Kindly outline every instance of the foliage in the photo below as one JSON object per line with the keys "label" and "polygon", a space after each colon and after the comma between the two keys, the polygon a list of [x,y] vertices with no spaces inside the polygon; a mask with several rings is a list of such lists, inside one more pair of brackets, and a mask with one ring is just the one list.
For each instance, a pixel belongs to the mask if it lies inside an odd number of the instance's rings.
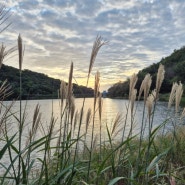
{"label": "foliage", "polygon": [[[172,90],[171,89],[173,82],[180,81],[184,84],[185,82],[185,72],[184,74],[185,68],[185,47],[182,47],[182,48],[178,50],[174,50],[174,52],[169,56],[165,58],[162,58],[160,62],[156,63],[153,64],[149,66],[138,72],[138,81],[136,85],[137,90],[139,90],[139,88],[144,77],[147,73],[151,74],[152,78],[152,83],[151,88],[154,89],[155,87],[156,76],[159,65],[159,64],[163,64],[165,67],[165,77],[162,88],[161,89],[161,93],[168,93]],[[127,97],[124,95],[128,95],[128,90],[129,92],[128,86],[129,80],[128,80],[124,82],[118,82],[108,89],[108,96],[111,97]]]}
{"label": "foliage", "polygon": [[129,85],[128,86],[129,82],[127,80],[126,82],[122,83],[124,82],[119,82],[115,84],[111,87],[108,89],[108,96],[111,97],[115,98],[122,97],[127,97],[128,99]]}
{"label": "foliage", "polygon": [[[41,99],[58,98],[58,90],[60,86],[60,80],[49,77],[48,76],[44,74],[31,71],[26,69],[22,71],[22,99]],[[18,99],[19,97],[19,70],[15,68],[10,66],[2,65],[2,68],[0,69],[1,77],[0,75],[0,80],[1,84],[4,80],[8,80],[9,84],[12,86],[13,94],[7,99]],[[73,84],[73,92],[76,97],[80,97],[84,96],[89,97],[93,97],[94,93],[93,89],[85,87],[86,86],[80,86],[76,84]]]}

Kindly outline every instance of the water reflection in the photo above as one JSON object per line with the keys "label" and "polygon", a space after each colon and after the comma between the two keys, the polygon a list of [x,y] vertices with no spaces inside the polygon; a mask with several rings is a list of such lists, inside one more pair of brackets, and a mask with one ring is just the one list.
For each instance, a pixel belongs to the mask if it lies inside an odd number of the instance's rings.
{"label": "water reflection", "polygon": [[[127,134],[130,127],[131,119],[130,113],[130,109],[128,109],[128,100],[120,99],[112,99],[106,98],[103,99],[102,118],[102,129],[104,139],[107,135],[106,124],[111,131],[113,124],[117,114],[121,114],[121,121],[118,130],[124,126],[125,122],[128,124],[126,128]],[[41,119],[43,125],[49,125],[51,118],[52,113],[56,120],[56,130],[59,129],[60,119],[60,101],[56,99],[54,100],[34,100],[22,101],[22,106],[26,113],[26,119],[27,131],[32,121],[35,107],[38,103],[40,106],[40,112],[43,114]],[[142,121],[142,120],[148,125],[147,107],[145,110],[144,119],[143,118],[144,103],[141,101],[138,102],[136,102],[135,107],[134,125],[135,125],[134,129],[134,133],[139,133]],[[173,109],[170,114],[167,109],[167,103],[163,102],[158,102],[155,109],[155,113],[153,123],[154,127],[162,123],[166,120],[168,116],[173,116]],[[85,119],[88,108],[90,108],[93,110],[94,98],[88,98],[85,100],[84,115],[84,119],[82,125],[81,133],[85,132]],[[82,106],[83,100],[82,98],[78,98],[74,100],[76,109],[79,113]],[[99,135],[99,115],[96,107],[95,128],[95,133]],[[16,102],[13,107],[12,112],[19,116],[19,102]],[[16,120],[12,120],[12,128],[17,126]],[[120,139],[122,134],[120,132],[115,139]],[[11,102],[3,102],[7,105]],[[89,126],[89,130],[91,129],[92,123]]]}
{"label": "water reflection", "polygon": [[[113,99],[106,98],[103,99],[102,116],[102,121],[101,119],[102,127],[102,141],[108,141],[107,132],[107,127],[111,133],[114,126],[113,126],[117,115],[120,114],[120,121],[118,125],[114,131],[114,140],[121,141],[122,139],[124,125],[126,124],[125,131],[125,137],[129,132],[131,120],[130,110],[128,107],[128,100],[118,99]],[[60,116],[61,115],[60,108],[60,101],[56,99],[57,100],[34,100],[22,101],[22,106],[26,116],[25,121],[24,135],[22,143],[24,148],[26,141],[28,137],[28,132],[30,127],[32,123],[33,118],[34,110],[37,104],[41,105],[40,106],[40,111],[42,115],[41,119],[43,127],[47,130],[47,126],[49,125],[52,115],[54,115],[56,121],[55,126],[55,132],[54,136],[57,136],[61,121]],[[168,119],[165,129],[168,130],[172,128],[173,126],[175,116],[173,107],[170,111],[167,108],[167,103],[163,102],[158,102],[155,108],[153,123],[154,128],[162,123]],[[147,107],[144,112],[144,104],[141,100],[140,102],[136,102],[135,106],[134,124],[133,134],[139,134],[142,122],[146,125],[145,135],[148,133],[148,123]],[[85,134],[86,122],[86,113],[90,107],[93,111],[94,98],[87,98],[85,101],[84,113],[84,117],[80,131],[80,135]],[[13,134],[18,131],[18,124],[16,119],[12,116],[7,119],[9,133]],[[98,111],[96,107],[95,125],[94,130],[95,136],[97,133],[97,146],[99,141],[100,127],[100,121]],[[15,102],[10,112],[19,119],[19,114],[20,106],[19,102]],[[80,112],[83,104],[83,99],[79,98],[75,100],[76,111]],[[92,127],[92,118],[88,129],[87,140],[87,144],[91,145],[90,144]],[[8,158],[8,154],[4,154],[3,159],[5,165],[9,162]],[[33,153],[31,158],[34,158],[42,155],[42,153]],[[3,102],[5,107],[11,104],[11,102]],[[38,138],[42,136],[42,131],[37,134]],[[1,140],[0,147],[3,147],[5,143],[4,144]],[[57,140],[53,140],[52,143],[54,146]],[[77,135],[77,130],[73,133]],[[79,148],[83,146],[84,145],[79,145]],[[1,115],[3,115],[3,111],[2,109]],[[144,119],[142,118],[144,114]],[[16,143],[13,144],[16,145]]]}

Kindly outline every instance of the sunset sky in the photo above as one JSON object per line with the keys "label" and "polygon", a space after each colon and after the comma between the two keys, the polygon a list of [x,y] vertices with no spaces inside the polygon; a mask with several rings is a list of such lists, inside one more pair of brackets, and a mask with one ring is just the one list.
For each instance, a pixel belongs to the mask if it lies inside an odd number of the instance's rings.
{"label": "sunset sky", "polygon": [[[101,35],[104,40],[109,41],[108,45],[102,47],[94,64],[90,84],[93,88],[94,74],[98,69],[101,75],[101,90],[105,90],[118,81],[124,81],[133,73],[138,71],[154,63],[159,62],[161,58],[167,56],[172,53],[174,49],[178,49],[185,45],[185,0],[15,0],[3,0],[8,10],[10,8],[11,18],[7,21],[12,22],[11,26],[7,30],[0,34],[0,40],[9,48],[16,45],[18,34],[21,33],[25,47],[25,51],[23,68],[38,72],[44,73],[52,77],[64,80],[67,80],[71,60],[74,64],[74,77],[79,84],[85,84],[88,70],[90,56],[93,43],[97,35]],[[5,59],[4,63],[18,68],[18,56],[15,54]]]}

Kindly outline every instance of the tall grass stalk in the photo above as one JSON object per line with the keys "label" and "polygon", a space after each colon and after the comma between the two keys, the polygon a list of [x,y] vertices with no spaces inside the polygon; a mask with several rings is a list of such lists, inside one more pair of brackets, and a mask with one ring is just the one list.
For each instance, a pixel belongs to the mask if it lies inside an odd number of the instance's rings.
{"label": "tall grass stalk", "polygon": [[60,86],[59,92],[59,96],[60,102],[59,101],[60,113],[60,121],[59,132],[59,136],[58,138],[56,152],[57,158],[59,162],[57,164],[57,168],[56,166],[57,170],[58,170],[62,168],[62,162],[61,158],[64,159],[62,158],[64,157],[60,157],[60,153],[62,152],[61,148],[62,136],[62,130],[63,126],[62,128],[63,125],[62,125],[64,110],[63,111],[64,104],[64,100],[66,96],[66,83],[63,81],[61,81]]}
{"label": "tall grass stalk", "polygon": [[50,146],[52,138],[53,131],[56,120],[55,121],[54,117],[51,117],[50,123],[48,129],[47,135],[45,135],[46,139],[45,143],[44,144],[44,153],[43,160],[41,160],[42,162],[41,172],[40,175],[38,182],[38,184],[41,184],[43,177],[45,180],[45,184],[48,185],[49,185],[49,174],[48,163],[51,158],[50,153],[51,155],[51,149],[50,149],[51,147]]}
{"label": "tall grass stalk", "polygon": [[92,154],[94,135],[94,127],[95,121],[96,109],[96,105],[99,92],[100,74],[98,71],[95,76],[95,80],[94,91],[94,97],[93,112],[93,118],[92,122],[91,135],[91,141],[89,153],[90,153],[88,166],[87,175],[87,179],[89,179],[90,170],[91,166]]}
{"label": "tall grass stalk", "polygon": [[[23,56],[23,52],[22,39],[20,34],[19,33],[18,40],[18,50],[19,62],[19,66],[20,82],[20,92],[19,97],[20,95],[19,99],[20,103],[20,117],[19,122],[20,120],[19,125],[19,152],[21,151],[22,139],[23,124],[22,115],[22,68]],[[19,156],[18,169],[18,183],[20,183],[21,165],[21,156]]]}
{"label": "tall grass stalk", "polygon": [[[97,55],[100,48],[108,42],[106,42],[102,41],[102,40],[101,36],[97,36],[97,37],[93,45],[92,52],[91,51],[91,56],[89,65],[89,69],[87,78],[86,87],[88,87],[89,80],[90,76],[93,66],[94,63]],[[85,100],[85,96],[83,100],[80,116],[80,119],[78,131],[77,138],[79,138],[81,126],[83,117],[84,108]],[[72,172],[74,172],[74,165],[76,158],[78,142],[76,144],[74,159]],[[88,171],[87,174],[87,178],[89,178],[90,162],[91,158],[89,161]],[[91,149],[92,147],[92,140],[91,142]],[[91,155],[91,150],[90,152],[90,157]],[[92,134],[93,136],[93,132],[92,130]],[[93,124],[94,126],[94,123]],[[73,173],[72,174],[73,176]]]}
{"label": "tall grass stalk", "polygon": [[137,167],[138,168],[139,163],[141,156],[141,147],[145,131],[145,129],[146,125],[144,121],[145,117],[145,111],[147,99],[150,89],[152,81],[150,74],[146,74],[145,77],[142,82],[140,88],[138,98],[138,102],[140,99],[143,92],[144,94],[144,102],[142,117],[140,132],[139,143],[138,152]]}
{"label": "tall grass stalk", "polygon": [[103,107],[102,103],[103,105],[102,99],[102,95],[103,94],[99,93],[98,102],[99,117],[99,125],[100,129],[99,136],[99,143],[100,153],[99,151],[100,158],[100,162],[101,160],[102,150],[101,152],[102,148],[102,105]]}
{"label": "tall grass stalk", "polygon": [[84,143],[83,152],[83,156],[85,159],[85,154],[87,150],[86,150],[88,146],[87,145],[86,138],[87,140],[87,134],[88,130],[92,115],[92,112],[90,108],[89,108],[86,115],[85,129],[84,138]]}
{"label": "tall grass stalk", "polygon": [[[26,142],[26,146],[28,146],[35,141],[35,138],[38,132],[38,129],[41,122],[41,119],[40,106],[37,104],[35,108],[33,117],[31,129],[29,130],[29,134],[28,138]],[[31,145],[28,149],[27,155],[26,158],[26,166],[30,167],[31,165],[31,156],[32,148]],[[28,170],[27,169],[26,179],[30,178],[29,177],[29,175],[30,171]]]}
{"label": "tall grass stalk", "polygon": [[137,89],[136,91],[135,86],[137,82],[138,78],[136,74],[133,74],[130,79],[129,90],[129,103],[128,108],[130,105],[130,116],[131,120],[130,125],[129,133],[127,137],[133,136],[132,135],[134,120],[134,106],[137,94]]}
{"label": "tall grass stalk", "polygon": [[[173,83],[170,94],[168,102],[168,112],[166,118],[167,116],[167,120],[168,119],[170,112],[171,107],[175,100],[177,87],[178,87],[178,83],[174,82],[176,83]],[[166,135],[165,134],[165,130],[166,126],[165,128],[166,125],[164,125],[162,132],[162,136]]]}
{"label": "tall grass stalk", "polygon": [[[129,83],[130,81],[129,86],[129,101],[127,106],[126,104],[126,115],[123,128],[122,137],[121,142],[123,142],[125,137],[125,135],[127,124],[129,112],[129,108],[131,111],[130,110],[131,114],[132,115],[133,115],[134,103],[136,97],[136,93],[137,93],[135,89],[135,86],[137,82],[138,78],[136,74],[133,74],[130,78]],[[133,117],[131,116],[130,130],[128,136],[127,134],[127,138],[132,135],[133,121]],[[118,161],[120,162],[121,158],[120,160],[121,156],[121,154],[120,152],[119,159]],[[119,168],[118,169],[119,171]]]}
{"label": "tall grass stalk", "polygon": [[[156,87],[148,97],[146,103],[148,110],[148,118],[149,122],[148,137],[148,147],[146,155],[146,167],[148,166],[150,155],[150,149],[152,140],[151,135],[152,137],[153,121],[155,113],[155,110],[157,102],[159,96],[159,92],[163,81],[164,79],[164,75],[165,73],[164,66],[161,64],[160,63],[157,75],[156,83]],[[149,176],[148,178],[148,173],[146,173],[146,183],[148,183],[148,182]]]}
{"label": "tall grass stalk", "polygon": [[[8,150],[8,153],[11,164],[13,164],[13,158],[12,156],[11,147],[11,143],[14,139],[16,135],[15,133],[10,139],[8,135],[7,121],[9,120],[7,120],[9,116],[8,115],[12,107],[14,102],[13,102],[7,107],[6,108],[6,109],[1,119],[0,127],[5,139],[5,140],[7,144],[5,145]],[[18,183],[17,179],[16,170],[14,166],[15,165],[12,165],[13,174],[15,179],[16,183]],[[0,158],[1,159],[3,155],[1,153]]]}

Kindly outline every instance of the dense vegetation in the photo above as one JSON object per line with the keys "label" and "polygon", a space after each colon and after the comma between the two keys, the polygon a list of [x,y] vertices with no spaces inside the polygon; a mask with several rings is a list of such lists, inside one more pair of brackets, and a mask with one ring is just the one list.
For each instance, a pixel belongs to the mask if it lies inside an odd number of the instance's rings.
{"label": "dense vegetation", "polygon": [[[25,99],[39,99],[52,98],[56,98],[58,97],[58,93],[57,93],[60,87],[60,83],[61,83],[59,79],[55,79],[47,76],[47,75],[40,73],[34,72],[26,69],[22,71],[22,98]],[[2,65],[1,69],[0,70],[1,75],[0,76],[0,80],[1,84],[4,80],[8,80],[8,81],[11,86],[13,91],[12,95],[7,98],[10,99],[15,99],[19,98],[20,89],[19,86],[20,81],[19,76],[20,75],[19,70],[13,67]],[[93,97],[94,93],[93,89],[85,87],[86,86],[80,86],[76,84],[73,84],[73,92],[75,96],[76,97],[80,97],[84,96],[89,97]]]}
{"label": "dense vegetation", "polygon": [[[185,47],[182,47],[182,48],[178,50],[174,50],[174,52],[169,56],[165,58],[162,58],[160,62],[156,63],[153,64],[149,66],[138,72],[137,77],[138,75],[138,80],[136,86],[136,87],[138,91],[143,79],[147,73],[151,74],[152,78],[152,83],[151,88],[154,89],[155,87],[156,76],[159,65],[162,64],[165,66],[165,77],[162,88],[161,89],[161,93],[169,93],[171,89],[173,82],[177,82],[181,80],[182,84],[185,84]],[[108,89],[108,93],[109,97],[128,97],[129,88],[128,83],[129,85],[129,79],[128,79],[124,82],[118,82]]]}

